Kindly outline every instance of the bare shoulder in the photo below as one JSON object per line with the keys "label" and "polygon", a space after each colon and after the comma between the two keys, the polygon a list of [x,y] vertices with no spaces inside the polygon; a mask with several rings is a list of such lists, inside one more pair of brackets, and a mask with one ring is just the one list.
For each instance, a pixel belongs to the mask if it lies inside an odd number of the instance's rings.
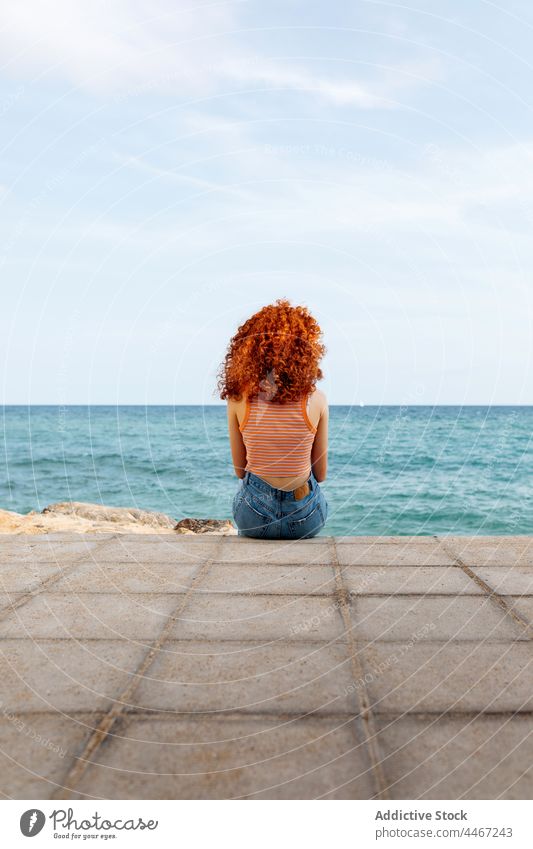
{"label": "bare shoulder", "polygon": [[244,396],[238,400],[232,399],[228,399],[227,404],[228,417],[236,416],[239,425],[241,425],[246,413],[246,397]]}
{"label": "bare shoulder", "polygon": [[316,389],[309,397],[309,403],[308,407],[309,413],[309,418],[314,427],[316,428],[321,418],[327,414],[328,407],[326,395],[322,390]]}
{"label": "bare shoulder", "polygon": [[312,404],[314,409],[322,414],[323,412],[327,411],[328,405],[326,394],[322,390],[317,388],[310,396],[310,404]]}

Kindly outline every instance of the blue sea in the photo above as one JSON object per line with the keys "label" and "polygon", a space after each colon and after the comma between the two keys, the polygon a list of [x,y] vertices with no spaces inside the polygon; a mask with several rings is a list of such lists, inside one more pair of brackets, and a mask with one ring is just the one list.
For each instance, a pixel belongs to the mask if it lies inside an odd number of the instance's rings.
{"label": "blue sea", "polygon": [[[533,532],[533,407],[362,407],[332,406],[330,414],[330,455],[328,480],[323,486],[331,510],[324,533],[337,535],[468,534],[520,534]],[[227,437],[226,414],[224,406],[95,406],[87,407],[9,406],[2,409],[2,444],[0,507],[22,513],[41,509],[52,502],[74,500],[163,511],[179,520],[185,516],[228,518],[237,481],[233,474]]]}

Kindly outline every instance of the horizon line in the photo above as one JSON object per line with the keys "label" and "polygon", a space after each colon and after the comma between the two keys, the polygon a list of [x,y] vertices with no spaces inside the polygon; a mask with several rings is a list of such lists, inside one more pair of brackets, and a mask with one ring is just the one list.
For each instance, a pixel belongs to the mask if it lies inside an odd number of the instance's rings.
{"label": "horizon line", "polygon": [[[61,404],[57,403],[40,403],[0,403],[0,408],[18,407],[23,408],[46,407],[60,409],[95,407],[117,408],[126,407],[144,408],[153,407],[166,407],[170,408],[181,407],[196,407],[203,408],[207,407],[226,408],[225,402],[211,403],[189,403],[185,402],[173,403],[159,403],[155,402],[145,403],[110,403],[106,402]],[[500,407],[520,407],[529,408],[533,407],[533,403],[520,402],[510,403],[410,403],[403,402],[371,403],[354,402],[348,403],[337,402],[339,403],[328,403],[328,407],[352,407],[358,409],[388,407],[418,407],[422,408],[429,407],[479,407],[483,408]]]}

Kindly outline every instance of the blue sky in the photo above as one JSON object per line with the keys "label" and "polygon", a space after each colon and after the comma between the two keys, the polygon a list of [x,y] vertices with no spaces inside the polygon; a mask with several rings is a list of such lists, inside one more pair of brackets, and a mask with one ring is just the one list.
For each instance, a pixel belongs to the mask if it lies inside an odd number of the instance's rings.
{"label": "blue sky", "polygon": [[413,2],[237,2],[28,2],[6,6],[1,34],[0,139],[1,290],[0,339],[3,403],[214,403],[214,376],[230,334],[252,311],[282,295],[309,304],[324,327],[327,348],[324,386],[331,403],[532,403],[533,115],[532,6],[525,2]]}

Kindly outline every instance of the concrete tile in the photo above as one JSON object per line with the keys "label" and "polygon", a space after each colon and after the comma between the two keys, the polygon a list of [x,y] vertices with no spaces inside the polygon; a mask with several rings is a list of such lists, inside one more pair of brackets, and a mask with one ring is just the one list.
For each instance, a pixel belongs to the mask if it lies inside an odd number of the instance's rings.
{"label": "concrete tile", "polygon": [[100,710],[109,706],[112,700],[118,698],[146,652],[146,648],[132,642],[102,641],[98,640],[85,642],[52,640],[3,640],[0,645],[0,658],[2,665],[2,675],[0,679],[0,701],[3,709],[18,713],[56,710],[66,712]]}
{"label": "concrete tile", "polygon": [[313,565],[329,565],[332,561],[331,547],[325,542],[318,543],[313,540],[297,541],[254,541],[241,538],[234,539],[230,542],[225,541],[217,560],[224,563],[241,563],[249,566],[273,564],[282,565],[292,564]]}
{"label": "concrete tile", "polygon": [[488,583],[491,588],[501,595],[533,595],[533,567],[521,566],[471,566],[474,573]]}
{"label": "concrete tile", "polygon": [[533,720],[527,716],[503,717],[499,716],[457,717],[444,717],[433,720],[406,716],[398,720],[380,723],[379,744],[384,759],[382,765],[389,782],[389,795],[394,799],[531,799],[533,794],[533,773],[531,769],[531,736],[533,732]]}
{"label": "concrete tile", "polygon": [[[458,642],[450,643],[405,641],[397,643],[373,643],[361,650],[365,675],[365,683],[375,712],[472,711],[533,711],[533,689],[531,685],[533,666],[530,644],[526,642],[494,643]],[[357,690],[361,688],[363,682],[355,682]]]}
{"label": "concrete tile", "polygon": [[433,544],[407,544],[389,545],[378,543],[366,545],[356,543],[336,547],[339,564],[343,566],[450,566],[454,564],[453,560],[442,548],[439,544],[433,542]]}
{"label": "concrete tile", "polygon": [[75,718],[58,713],[17,715],[0,713],[0,795],[14,799],[48,799],[54,791],[65,786],[64,781],[73,758],[79,755],[98,721],[99,714],[77,714]]}
{"label": "concrete tile", "polygon": [[533,627],[533,597],[511,598],[507,597],[506,601],[511,604],[512,608],[528,623]]}
{"label": "concrete tile", "polygon": [[53,543],[76,542],[86,540],[98,544],[114,537],[114,533],[108,533],[92,532],[87,534],[78,532],[52,532],[54,533],[32,534],[0,534],[0,540],[3,548],[3,543],[27,544],[32,546],[39,543],[49,545]]}
{"label": "concrete tile", "polygon": [[515,535],[458,535],[451,534],[447,535],[439,535],[438,539],[447,542],[460,545],[466,543],[492,545],[507,544],[527,546],[531,545],[532,539],[531,534]]}
{"label": "concrete tile", "polygon": [[4,592],[0,592],[0,612],[4,615],[11,609],[13,604],[19,599],[25,595],[24,593]]}
{"label": "concrete tile", "polygon": [[215,712],[240,710],[248,712],[295,712],[303,714],[313,711],[330,712],[356,712],[357,700],[350,686],[352,682],[345,646],[338,645],[325,646],[297,641],[291,643],[268,645],[218,641],[214,643],[195,643],[175,642],[166,644],[134,694],[134,703],[141,709],[161,710],[179,713]]}
{"label": "concrete tile", "polygon": [[26,592],[37,587],[50,576],[60,574],[62,570],[60,565],[48,563],[22,562],[15,557],[11,561],[0,564],[0,590],[10,592]]}
{"label": "concrete tile", "polygon": [[525,639],[524,631],[489,598],[481,596],[460,596],[447,598],[429,597],[384,597],[378,598],[357,596],[353,602],[354,616],[353,634],[359,640],[398,640],[409,639],[413,634],[421,633],[423,639],[438,640],[488,640],[502,640]]}
{"label": "concrete tile", "polygon": [[311,719],[286,721],[260,718],[218,719],[176,719],[170,722],[164,717],[126,719],[118,728],[115,735],[97,754],[98,761],[88,769],[79,787],[80,795],[109,799],[236,799],[310,799],[321,797],[336,799],[370,798],[374,790],[364,747],[357,743],[353,722]]}
{"label": "concrete tile", "polygon": [[12,564],[16,562],[30,564],[34,563],[65,564],[84,557],[88,557],[98,548],[98,542],[92,539],[85,539],[80,534],[75,541],[51,541],[34,544],[31,537],[25,537],[23,542],[0,545],[0,564]]}
{"label": "concrete tile", "polygon": [[0,636],[6,637],[55,638],[99,639],[150,640],[159,635],[169,615],[179,602],[179,595],[163,594],[84,594],[48,592],[35,597],[3,618],[0,624]]}
{"label": "concrete tile", "polygon": [[482,594],[483,590],[458,567],[420,566],[344,566],[341,571],[346,588],[351,592],[364,595],[383,594],[397,595],[410,594]]}
{"label": "concrete tile", "polygon": [[[132,545],[136,546],[142,543],[157,544],[161,543],[166,544],[180,543],[186,539],[170,529],[159,533],[130,533],[132,532],[123,533],[119,532],[113,536],[114,540],[121,545]],[[202,537],[191,536],[186,538],[190,542],[197,539],[201,540]]]}
{"label": "concrete tile", "polygon": [[488,539],[483,540],[468,538],[463,538],[461,542],[450,544],[451,549],[469,566],[520,566],[524,567],[533,566],[533,539],[519,539],[512,537],[494,540]]}
{"label": "concrete tile", "polygon": [[116,538],[122,544],[126,545],[130,544],[135,545],[142,542],[154,544],[163,544],[183,546],[186,548],[196,545],[201,547],[207,544],[212,545],[218,545],[226,539],[225,535],[213,534],[181,534],[171,530],[156,534],[147,534],[129,533],[121,534]]}
{"label": "concrete tile", "polygon": [[0,532],[0,546],[3,548],[9,544],[14,543],[27,541],[27,534],[18,534],[14,533],[10,534]]}
{"label": "concrete tile", "polygon": [[171,630],[171,639],[222,640],[239,639],[276,641],[291,639],[324,640],[330,641],[343,636],[344,628],[335,599],[323,597],[281,596],[207,595],[201,593],[192,595],[185,609]]}
{"label": "concrete tile", "polygon": [[405,536],[401,535],[390,536],[386,535],[382,536],[364,536],[340,536],[334,538],[336,544],[348,544],[371,545],[380,544],[393,545],[397,547],[402,547],[413,544],[417,546],[424,545],[434,546],[437,544],[435,536],[431,535],[425,535]]}
{"label": "concrete tile", "polygon": [[[244,537],[240,537],[236,535],[223,536],[223,543],[224,547],[254,545],[261,547],[270,546],[280,546],[293,545],[295,541],[287,540],[267,540],[255,539]],[[320,534],[312,538],[297,541],[297,543],[306,547],[319,546],[323,546],[329,544],[334,538],[325,534]]]}
{"label": "concrete tile", "polygon": [[135,564],[125,563],[90,563],[81,564],[54,583],[53,592],[60,592],[149,593],[185,593],[199,567],[193,563],[142,563]]}
{"label": "concrete tile", "polygon": [[[253,541],[233,538],[124,535],[119,538],[61,534],[0,540],[0,589],[8,601],[61,568],[68,570],[52,588],[8,615],[1,644],[0,711],[0,762],[11,797],[44,798],[67,765],[52,747],[63,730],[72,755],[81,752],[87,730],[77,731],[72,715],[87,711],[88,725],[119,697],[197,569],[209,558],[213,561],[174,630],[175,638],[159,652],[131,698],[137,708],[161,713],[127,717],[120,737],[111,739],[100,749],[101,765],[92,767],[84,779],[84,793],[127,799],[127,782],[136,789],[128,798],[217,798],[243,796],[254,798],[370,798],[373,792],[361,748],[355,746],[354,721],[363,682],[353,682],[334,594],[332,543],[324,537],[299,543]],[[505,792],[531,798],[528,747],[517,722],[531,720],[525,713],[494,729],[493,743],[486,724],[505,720],[501,712],[533,711],[530,644],[523,629],[482,594],[433,538],[357,538],[337,542],[345,583],[352,592],[353,630],[364,665],[364,682],[381,726],[386,775],[393,776],[392,798],[458,798],[492,798]],[[446,544],[459,546],[472,568],[533,624],[533,598],[519,596],[531,591],[533,579],[532,538],[448,539]],[[460,711],[487,712],[469,730]],[[441,730],[430,729],[431,713],[445,713]],[[232,736],[212,733],[229,722],[238,731]],[[386,716],[413,712],[391,727]],[[4,639],[10,634],[26,635],[29,629],[32,639]],[[119,635],[121,639],[87,639]],[[293,719],[314,712],[305,721]]]}
{"label": "concrete tile", "polygon": [[336,586],[333,569],[329,566],[297,565],[293,566],[257,565],[249,569],[242,566],[215,562],[202,582],[199,592],[218,593],[252,593],[296,595],[330,595],[335,591]]}
{"label": "concrete tile", "polygon": [[114,539],[98,550],[94,558],[95,563],[126,563],[134,565],[155,563],[188,564],[198,565],[215,556],[218,549],[217,544],[214,540],[190,543],[175,537],[168,538],[165,534],[156,542],[150,543],[127,539]]}

